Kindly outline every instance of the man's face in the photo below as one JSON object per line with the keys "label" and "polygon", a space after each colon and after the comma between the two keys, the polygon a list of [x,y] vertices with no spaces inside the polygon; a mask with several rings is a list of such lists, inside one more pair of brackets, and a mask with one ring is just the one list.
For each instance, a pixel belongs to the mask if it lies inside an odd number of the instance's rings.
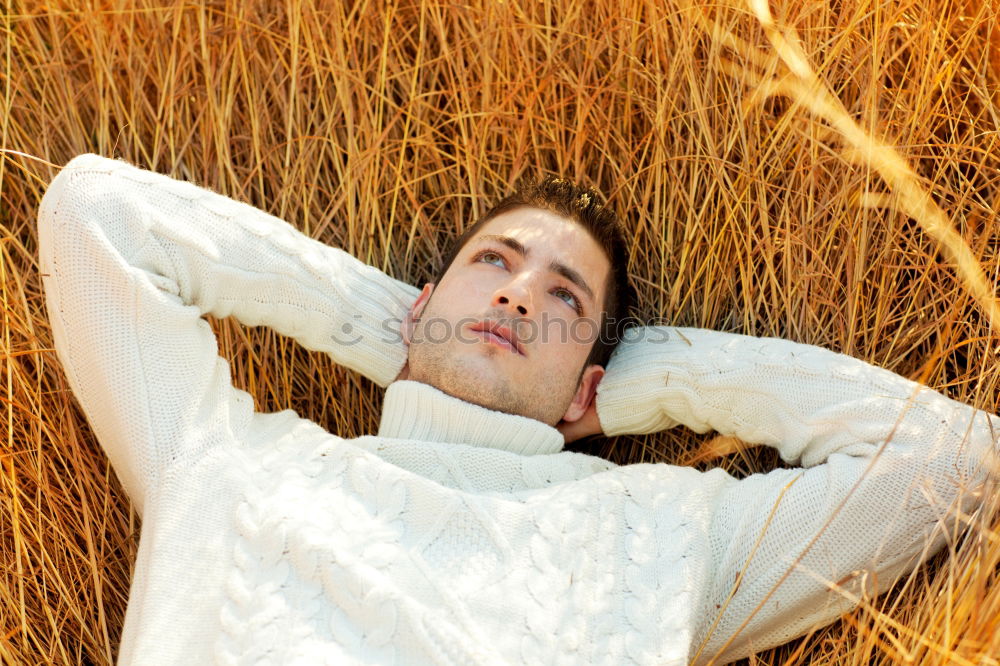
{"label": "man's face", "polygon": [[554,426],[560,419],[577,420],[586,408],[604,371],[598,366],[583,367],[598,333],[610,264],[603,250],[583,227],[550,211],[533,208],[520,208],[506,212],[489,221],[467,242],[437,286],[427,285],[412,311],[418,318],[410,330],[409,379],[426,383],[458,398],[496,410],[526,416]]}

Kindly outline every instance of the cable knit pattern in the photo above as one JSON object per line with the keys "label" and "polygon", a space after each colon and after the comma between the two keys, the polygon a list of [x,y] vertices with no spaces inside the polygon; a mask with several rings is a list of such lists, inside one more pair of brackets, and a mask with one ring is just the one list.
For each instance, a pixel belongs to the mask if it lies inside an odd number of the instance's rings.
{"label": "cable knit pattern", "polygon": [[46,192],[39,215],[40,259],[55,344],[70,385],[142,518],[142,531],[119,657],[122,664],[678,664],[736,660],[833,620],[852,604],[826,582],[860,593],[867,580],[886,586],[940,546],[955,509],[972,510],[995,443],[996,419],[862,361],[806,345],[695,329],[639,328],[617,350],[599,387],[597,409],[606,433],[647,432],[682,424],[701,432],[714,430],[778,448],[784,460],[804,466],[736,480],[724,473],[648,464],[623,467],[561,449],[561,434],[545,424],[467,404],[426,385],[403,380],[388,387],[379,434],[346,441],[289,411],[255,414],[250,396],[234,388],[204,314],[271,327],[387,386],[405,363],[406,349],[392,330],[418,292],[244,203],[119,162],[88,154],[69,163]]}

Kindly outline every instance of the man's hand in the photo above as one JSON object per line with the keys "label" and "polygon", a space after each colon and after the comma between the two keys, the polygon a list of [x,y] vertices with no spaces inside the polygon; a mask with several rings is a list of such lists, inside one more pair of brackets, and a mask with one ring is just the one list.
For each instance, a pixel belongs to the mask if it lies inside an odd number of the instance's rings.
{"label": "man's hand", "polygon": [[580,439],[593,435],[603,434],[603,430],[596,409],[596,401],[592,401],[590,405],[580,419],[572,422],[560,421],[555,427],[561,432],[567,444]]}

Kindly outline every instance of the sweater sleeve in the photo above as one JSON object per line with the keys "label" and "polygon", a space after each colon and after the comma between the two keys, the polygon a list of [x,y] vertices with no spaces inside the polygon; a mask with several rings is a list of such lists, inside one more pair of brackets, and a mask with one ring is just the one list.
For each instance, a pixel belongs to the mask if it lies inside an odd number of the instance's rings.
{"label": "sweater sleeve", "polygon": [[217,342],[203,315],[232,316],[247,326],[267,326],[387,386],[406,362],[406,350],[396,326],[418,294],[416,289],[394,280],[341,251],[306,237],[288,224],[252,207],[191,184],[95,155],[82,155],[69,162],[47,189],[39,210],[40,264],[56,350],[74,392],[129,495],[141,510],[143,494],[165,465],[239,434],[249,423],[253,405],[249,395],[232,387],[228,363],[217,356]]}
{"label": "sweater sleeve", "polygon": [[716,479],[709,529],[712,559],[697,647],[703,648],[697,661],[728,662],[787,641],[826,624],[888,586],[940,549],[953,534],[957,513],[974,511],[981,499],[981,484],[995,467],[1000,420],[897,375],[853,358],[810,345],[696,329],[668,328],[642,331],[615,353],[598,393],[598,413],[608,433],[649,432],[681,423],[699,432],[714,430],[753,443],[776,447],[785,461],[802,466],[736,480],[715,470],[704,480]]}

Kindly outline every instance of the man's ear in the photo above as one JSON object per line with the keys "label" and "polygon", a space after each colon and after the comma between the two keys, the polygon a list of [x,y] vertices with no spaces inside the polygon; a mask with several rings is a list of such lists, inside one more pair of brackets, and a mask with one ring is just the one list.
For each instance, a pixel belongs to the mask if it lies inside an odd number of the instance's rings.
{"label": "man's ear", "polygon": [[605,373],[605,369],[601,365],[592,364],[585,369],[581,378],[577,391],[562,420],[566,422],[574,422],[580,419],[587,411],[593,403],[598,385]]}
{"label": "man's ear", "polygon": [[426,283],[421,292],[407,313],[400,325],[400,332],[404,342],[408,345],[411,343],[416,323],[423,311],[435,287],[435,283]]}

